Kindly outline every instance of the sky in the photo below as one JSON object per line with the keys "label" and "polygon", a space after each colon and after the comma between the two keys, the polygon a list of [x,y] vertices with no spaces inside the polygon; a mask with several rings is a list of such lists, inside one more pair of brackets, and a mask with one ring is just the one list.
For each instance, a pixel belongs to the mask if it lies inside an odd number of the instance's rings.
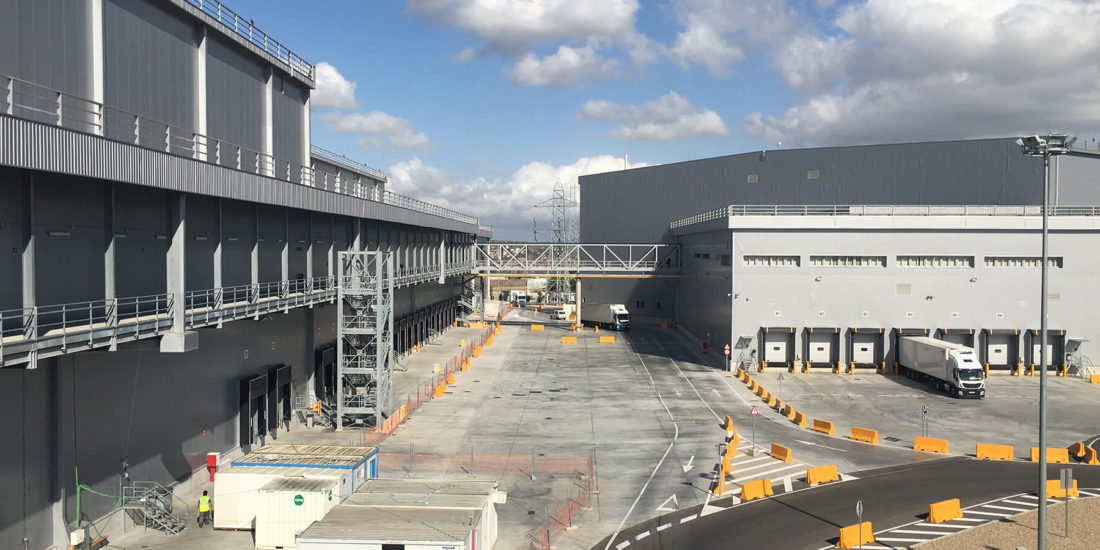
{"label": "sky", "polygon": [[317,67],[317,87],[311,99],[313,143],[388,172],[393,191],[469,213],[494,226],[494,239],[531,240],[536,219],[541,241],[549,238],[552,210],[534,206],[550,197],[556,182],[573,186],[580,175],[765,149],[960,139],[1068,131],[1096,150],[1100,122],[1100,3],[1074,0],[498,0],[225,0],[227,5]]}

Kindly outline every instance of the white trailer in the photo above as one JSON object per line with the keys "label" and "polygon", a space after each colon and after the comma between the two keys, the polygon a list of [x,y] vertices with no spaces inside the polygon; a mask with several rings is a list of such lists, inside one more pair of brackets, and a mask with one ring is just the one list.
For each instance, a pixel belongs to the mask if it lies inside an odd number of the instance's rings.
{"label": "white trailer", "polygon": [[985,373],[972,348],[959,344],[922,336],[908,336],[899,338],[898,362],[905,370],[905,374],[911,378],[922,382],[933,381],[938,390],[945,391],[956,397],[985,398]]}
{"label": "white trailer", "polygon": [[596,304],[584,303],[581,308],[581,324],[585,323],[603,327],[614,330],[626,330],[630,328],[630,316],[628,311],[623,304]]}

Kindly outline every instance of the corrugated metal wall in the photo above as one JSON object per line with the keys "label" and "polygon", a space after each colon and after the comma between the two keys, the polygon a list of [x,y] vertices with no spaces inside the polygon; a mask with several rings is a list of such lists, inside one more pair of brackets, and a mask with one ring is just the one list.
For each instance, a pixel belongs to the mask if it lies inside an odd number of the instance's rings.
{"label": "corrugated metal wall", "polygon": [[200,29],[196,22],[185,20],[155,4],[142,0],[103,0],[104,46],[104,81],[105,103],[113,107],[190,130],[197,128],[196,87],[196,60]]}
{"label": "corrugated metal wall", "polygon": [[211,32],[207,40],[207,61],[208,135],[216,139],[222,140],[257,151],[262,150],[264,96],[266,88],[266,70],[264,65],[241,53],[225,39]]}
{"label": "corrugated metal wall", "polygon": [[733,204],[808,204],[812,205],[865,204],[1036,204],[1041,201],[1042,160],[1023,156],[1012,139],[979,140],[755,152],[581,177],[580,239],[584,242],[657,242],[669,240],[668,225],[670,221]]}
{"label": "corrugated metal wall", "polygon": [[302,165],[303,160],[303,116],[308,92],[289,78],[276,74],[273,78],[272,101],[273,129],[273,153],[276,159],[292,161],[296,167]]}
{"label": "corrugated metal wall", "polygon": [[89,2],[82,0],[0,0],[0,72],[75,95],[86,97],[91,96]]}

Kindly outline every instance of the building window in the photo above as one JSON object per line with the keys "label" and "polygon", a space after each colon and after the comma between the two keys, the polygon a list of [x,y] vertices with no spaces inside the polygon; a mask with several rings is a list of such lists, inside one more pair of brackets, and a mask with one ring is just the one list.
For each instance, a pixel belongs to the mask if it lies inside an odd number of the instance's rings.
{"label": "building window", "polygon": [[904,268],[970,268],[974,267],[974,256],[928,256],[906,255],[897,257],[897,266]]}
{"label": "building window", "polygon": [[710,259],[710,255],[709,253],[706,253],[702,254],[702,259]]}
{"label": "building window", "polygon": [[815,180],[820,178],[820,171],[818,170],[808,170],[807,173],[807,179],[810,180]]}
{"label": "building window", "polygon": [[747,177],[747,183],[758,183],[759,181],[759,175],[757,174],[748,174]]}
{"label": "building window", "polygon": [[810,256],[810,266],[815,267],[843,267],[866,268],[884,268],[886,265],[886,256]]}
{"label": "building window", "polygon": [[635,304],[635,308],[638,309],[644,309],[644,301],[636,301]]}
{"label": "building window", "polygon": [[728,254],[724,254],[722,255],[721,256],[721,265],[724,266],[732,266],[731,255]]}
{"label": "building window", "polygon": [[800,267],[800,256],[775,256],[753,255],[745,255],[743,258],[743,265],[749,267]]}
{"label": "building window", "polygon": [[[1000,267],[1017,268],[1039,268],[1041,265],[1041,257],[1023,256],[985,256],[984,261],[985,267],[1002,268]],[[1048,267],[1055,268],[1063,268],[1063,257],[1048,257]]]}

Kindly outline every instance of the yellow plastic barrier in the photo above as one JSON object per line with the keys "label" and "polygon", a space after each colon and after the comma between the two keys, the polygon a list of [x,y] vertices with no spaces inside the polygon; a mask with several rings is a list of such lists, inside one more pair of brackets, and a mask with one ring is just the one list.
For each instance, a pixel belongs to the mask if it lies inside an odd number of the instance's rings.
{"label": "yellow plastic barrier", "polygon": [[804,415],[800,412],[794,411],[793,419],[791,418],[792,422],[801,427],[808,426]]}
{"label": "yellow plastic barrier", "polygon": [[863,522],[863,523],[840,528],[839,533],[839,539],[837,543],[837,548],[849,549],[858,547],[863,544],[867,544],[875,542],[872,524],[871,522]]}
{"label": "yellow plastic barrier", "polygon": [[480,357],[481,353],[482,354],[483,350],[481,346],[477,346],[474,350],[472,354],[474,358]]}
{"label": "yellow plastic barrier", "polygon": [[1085,446],[1083,442],[1076,442],[1067,448],[1068,454],[1073,456],[1074,458],[1079,459],[1083,458],[1085,454]]}
{"label": "yellow plastic barrier", "polygon": [[455,385],[455,376],[453,371],[447,374],[447,384],[450,385]]}
{"label": "yellow plastic barrier", "polygon": [[835,428],[833,422],[818,419],[814,419],[813,422],[812,430],[829,435],[835,435]]}
{"label": "yellow plastic barrier", "polygon": [[738,379],[743,381],[747,375],[746,375],[744,371],[740,369],[738,369],[736,375]]}
{"label": "yellow plastic barrier", "polygon": [[732,418],[726,414],[724,422],[720,426],[723,430],[728,431],[735,430],[735,427],[733,425]]}
{"label": "yellow plastic barrier", "polygon": [[946,439],[941,439],[922,437],[917,436],[914,440],[914,450],[941,453],[948,453],[948,443]]}
{"label": "yellow plastic barrier", "polygon": [[398,414],[399,421],[403,421],[407,416],[407,411],[408,405],[406,404],[407,405],[402,405],[400,409],[399,410],[399,416]]}
{"label": "yellow plastic barrier", "polygon": [[727,475],[732,473],[732,464],[729,458],[723,457],[721,461],[721,471],[723,475]]}
{"label": "yellow plastic barrier", "polygon": [[1091,384],[1100,384],[1100,374],[1091,374],[1089,380]]}
{"label": "yellow plastic barrier", "polygon": [[784,462],[790,462],[793,460],[791,450],[790,448],[785,446],[774,443],[772,443],[770,455],[771,457]]}
{"label": "yellow plastic barrier", "polygon": [[544,325],[538,324],[534,324],[530,326],[530,330],[533,331],[544,331],[545,327]]}
{"label": "yellow plastic barrier", "polygon": [[927,517],[927,522],[936,524],[942,523],[963,517],[960,506],[960,500],[956,498],[930,504],[929,513]]}
{"label": "yellow plastic barrier", "polygon": [[728,438],[728,445],[735,447],[740,444],[741,440],[740,440],[738,432],[736,428],[732,428],[726,431],[730,434]]}
{"label": "yellow plastic barrier", "polygon": [[615,343],[615,337],[613,336],[600,336],[599,339],[599,343],[603,344],[604,343]]}
{"label": "yellow plastic barrier", "polygon": [[[1061,488],[1060,484],[1060,480],[1048,480],[1047,483],[1046,498],[1067,498],[1067,490]],[[1068,497],[1079,497],[1079,493],[1077,483],[1077,479],[1074,479],[1072,486],[1068,491]]]}
{"label": "yellow plastic barrier", "polygon": [[743,381],[745,384],[750,386],[750,390],[753,382],[753,377],[750,375],[746,374],[745,379],[744,377]]}
{"label": "yellow plastic barrier", "polygon": [[852,427],[851,432],[850,439],[869,443],[878,444],[879,440],[877,430],[868,429],[856,427]]}
{"label": "yellow plastic barrier", "polygon": [[765,478],[760,480],[748,482],[741,486],[740,501],[745,502],[774,495],[770,479]]}
{"label": "yellow plastic barrier", "polygon": [[446,390],[446,384],[441,384],[436,386],[433,394],[435,398],[439,398],[443,396]]}
{"label": "yellow plastic barrier", "polygon": [[780,410],[780,414],[784,415],[786,417],[791,420],[794,420],[795,416],[795,412],[793,408],[790,404],[785,404],[783,408]]}
{"label": "yellow plastic barrier", "polygon": [[763,398],[766,403],[770,406],[774,406],[776,400],[773,394],[768,393]]}
{"label": "yellow plastic barrier", "polygon": [[754,393],[758,396],[763,396],[766,391],[763,386],[758,386],[754,389]]}
{"label": "yellow plastic barrier", "polygon": [[782,401],[778,399],[775,399],[774,403],[771,403],[771,407],[778,412],[779,411],[784,407],[784,405]]}
{"label": "yellow plastic barrier", "polygon": [[759,387],[757,383],[753,380],[750,379],[749,387],[750,391],[756,392],[756,391]]}
{"label": "yellow plastic barrier", "polygon": [[485,345],[486,347],[491,345],[494,341],[495,340],[491,337],[490,337],[486,340]]}
{"label": "yellow plastic barrier", "polygon": [[577,337],[562,337],[561,339],[561,343],[564,344],[576,344],[578,340],[577,341]]}
{"label": "yellow plastic barrier", "polygon": [[979,459],[1006,460],[1010,461],[1014,459],[1014,447],[1010,445],[976,444],[976,457]]}
{"label": "yellow plastic barrier", "polygon": [[[1062,448],[1052,448],[1048,447],[1046,459],[1048,463],[1070,463],[1068,449]],[[1030,458],[1032,462],[1038,462],[1039,458],[1039,447],[1032,447],[1030,450]]]}
{"label": "yellow plastic barrier", "polygon": [[1098,453],[1095,448],[1090,447],[1086,447],[1084,456],[1081,460],[1085,463],[1091,465],[1096,465],[1100,464],[1100,459],[1098,459]]}
{"label": "yellow plastic barrier", "polygon": [[812,486],[818,484],[838,481],[840,479],[838,474],[836,465],[827,465],[816,467],[806,469],[806,483]]}
{"label": "yellow plastic barrier", "polygon": [[724,451],[722,457],[723,461],[728,461],[737,456],[737,447],[738,443],[736,443],[731,440],[724,448]]}

